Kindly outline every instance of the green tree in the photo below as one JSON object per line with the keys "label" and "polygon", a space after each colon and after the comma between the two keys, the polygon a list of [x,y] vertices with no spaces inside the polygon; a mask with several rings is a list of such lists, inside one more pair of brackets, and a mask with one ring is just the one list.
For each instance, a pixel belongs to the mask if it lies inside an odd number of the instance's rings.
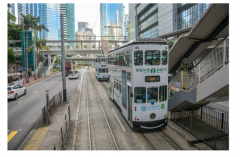
{"label": "green tree", "polygon": [[[39,50],[44,50],[44,49],[48,51],[50,51],[49,45],[48,47],[46,44],[46,40],[44,39],[39,39],[37,36],[36,39],[35,46],[33,45],[28,47],[28,52],[32,51],[34,47],[36,47],[37,53],[39,53]],[[33,41],[29,41],[30,45],[31,44],[35,43]]]}
{"label": "green tree", "polygon": [[57,64],[57,66],[60,62],[58,56],[56,56],[55,64]]}
{"label": "green tree", "polygon": [[169,47],[169,51],[171,49],[174,43],[172,42],[174,41],[167,40],[167,43],[166,43]]}
{"label": "green tree", "polygon": [[13,62],[16,60],[16,56],[14,51],[13,50],[13,49],[8,47],[8,63]]}
{"label": "green tree", "polygon": [[8,23],[11,21],[15,22],[16,21],[16,17],[9,12],[9,8],[13,7],[11,6],[12,5],[8,3],[7,5],[8,7],[8,12],[7,10],[8,16]]}
{"label": "green tree", "polygon": [[[23,28],[23,25],[24,24],[24,31],[27,31],[26,43],[25,46],[27,51],[28,48],[28,32],[29,30],[37,27],[37,23],[36,25],[38,18],[31,17],[33,16],[29,14],[25,15],[22,13],[20,13],[20,15],[22,18],[22,22],[23,24],[20,24],[15,25],[15,28]],[[28,73],[28,57],[27,52],[24,52],[24,54],[26,57],[25,56],[26,60],[26,64],[25,68],[26,66],[26,70]],[[28,75],[26,75],[26,83],[28,83],[29,82]]]}

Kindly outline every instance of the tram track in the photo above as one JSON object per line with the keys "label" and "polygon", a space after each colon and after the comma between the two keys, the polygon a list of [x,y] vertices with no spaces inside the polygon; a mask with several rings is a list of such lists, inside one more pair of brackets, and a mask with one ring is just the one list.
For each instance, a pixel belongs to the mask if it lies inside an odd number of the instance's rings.
{"label": "tram track", "polygon": [[[94,92],[97,98],[98,105],[100,105],[101,110],[103,114],[105,121],[108,127],[108,129],[111,135],[113,143],[114,143],[114,146],[116,150],[119,150],[115,139],[109,123],[104,110],[103,107],[102,103],[99,97],[99,88],[93,80],[91,73],[90,71],[88,74],[89,77],[91,77],[87,80],[90,81],[93,86],[95,86],[96,90],[94,90]],[[92,132],[94,132],[93,130]]]}
{"label": "tram track", "polygon": [[147,135],[146,137],[142,131],[139,131],[142,136],[145,140],[150,146],[153,150],[157,150],[157,149],[151,142],[147,137]]}
{"label": "tram track", "polygon": [[170,138],[167,134],[162,131],[158,130],[158,133],[169,143],[177,150],[184,150],[175,142],[174,141],[174,140]]}
{"label": "tram track", "polygon": [[[160,137],[170,145],[173,150],[184,150],[172,139],[167,134],[160,130],[154,130],[153,133],[155,133],[158,137],[159,135],[159,139]],[[150,146],[148,147],[153,149],[151,150],[166,150],[168,149],[160,148],[160,146],[155,142],[157,141],[153,141],[149,135],[150,134],[145,134],[145,131],[143,130],[138,132],[140,133],[140,134],[148,145]],[[103,82],[99,83],[99,84],[102,88],[105,93],[103,94],[108,94],[108,86],[107,82]],[[91,73],[94,78],[94,75],[91,70],[90,74]]]}

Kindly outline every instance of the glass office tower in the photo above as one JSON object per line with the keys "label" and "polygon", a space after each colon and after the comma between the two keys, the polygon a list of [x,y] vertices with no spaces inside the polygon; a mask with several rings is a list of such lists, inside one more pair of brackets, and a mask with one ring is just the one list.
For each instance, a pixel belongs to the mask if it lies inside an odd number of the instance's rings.
{"label": "glass office tower", "polygon": [[18,3],[18,23],[20,24],[21,22],[20,17],[21,19],[20,12],[21,12],[26,15],[26,14],[30,14],[34,17],[40,17],[40,23],[38,24],[45,24],[45,25],[49,30],[49,32],[44,31],[40,32],[37,33],[37,35],[40,39],[53,40],[60,40],[59,36],[60,22],[60,13],[59,4],[55,3]]}
{"label": "glass office tower", "polygon": [[[67,40],[74,40],[75,38],[75,7],[74,3],[66,3],[66,32]],[[70,44],[68,41],[68,44],[72,47],[74,47],[74,42],[70,42]]]}
{"label": "glass office tower", "polygon": [[[114,37],[115,36],[123,36],[124,34],[124,12],[123,3],[101,3],[100,6],[100,18],[101,32],[102,40],[113,40],[118,38]],[[105,36],[113,36],[111,37],[103,37]]]}

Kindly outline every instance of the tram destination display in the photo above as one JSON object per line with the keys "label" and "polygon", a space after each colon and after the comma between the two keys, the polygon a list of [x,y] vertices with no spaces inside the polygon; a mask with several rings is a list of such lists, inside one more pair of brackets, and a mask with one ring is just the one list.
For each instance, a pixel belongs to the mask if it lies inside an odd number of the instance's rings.
{"label": "tram destination display", "polygon": [[145,82],[160,82],[160,76],[145,76]]}

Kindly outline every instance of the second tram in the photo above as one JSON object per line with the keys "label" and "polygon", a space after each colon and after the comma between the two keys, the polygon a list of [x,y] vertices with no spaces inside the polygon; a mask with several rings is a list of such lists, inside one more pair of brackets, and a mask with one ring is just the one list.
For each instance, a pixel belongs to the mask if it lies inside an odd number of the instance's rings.
{"label": "second tram", "polygon": [[167,120],[168,104],[167,96],[168,90],[167,86],[168,84],[168,47],[164,39],[148,38],[141,38],[129,42],[120,47],[116,48],[108,52],[109,73],[110,77],[109,82],[109,95],[111,99],[115,101],[120,108],[123,116],[134,130],[154,129],[166,126],[168,119]]}
{"label": "second tram", "polygon": [[96,58],[95,63],[95,75],[96,79],[101,80],[108,80],[108,61],[106,56],[100,56]]}

